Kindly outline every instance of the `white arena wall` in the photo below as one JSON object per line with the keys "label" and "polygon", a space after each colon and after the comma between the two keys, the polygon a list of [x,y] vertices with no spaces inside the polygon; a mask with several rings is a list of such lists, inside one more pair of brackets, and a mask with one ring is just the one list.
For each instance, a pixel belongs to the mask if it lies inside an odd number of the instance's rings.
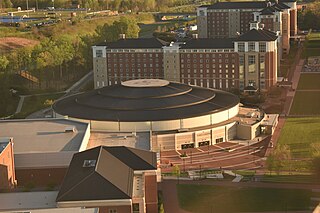
{"label": "white arena wall", "polygon": [[[177,130],[193,128],[203,127],[220,123],[224,122],[236,116],[239,112],[239,103],[233,107],[229,109],[215,113],[207,115],[190,118],[173,120],[161,121],[156,121],[134,122],[128,122],[104,121],[88,120],[69,117],[69,119],[77,120],[82,122],[86,122],[90,123],[91,130],[95,131],[118,132],[147,132],[151,131],[156,132]],[[64,116],[54,112],[54,117],[59,118]]]}

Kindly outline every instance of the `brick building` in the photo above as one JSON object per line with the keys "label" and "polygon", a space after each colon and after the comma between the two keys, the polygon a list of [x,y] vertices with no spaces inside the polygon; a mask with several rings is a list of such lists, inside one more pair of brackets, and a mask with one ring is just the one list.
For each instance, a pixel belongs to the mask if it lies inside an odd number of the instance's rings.
{"label": "brick building", "polygon": [[105,147],[101,146],[75,154],[71,162],[67,173],[57,197],[57,204],[59,208],[81,207],[90,208],[99,208],[99,212],[104,213],[157,213],[158,209],[157,205],[158,201],[157,196],[156,153],[132,148],[122,147]]}
{"label": "brick building", "polygon": [[0,138],[0,190],[5,189],[9,189],[13,188],[17,183],[16,182],[14,162],[13,147],[13,139],[11,138]]}
{"label": "brick building", "polygon": [[197,19],[199,38],[234,38],[241,34],[248,32],[250,28],[250,23],[253,21],[258,21],[264,24],[264,28],[277,33],[281,39],[279,39],[279,55],[281,58],[282,52],[286,54],[289,53],[290,45],[290,37],[296,35],[297,31],[297,9],[295,0],[282,0],[273,2],[267,1],[243,2],[219,2],[212,5],[206,5],[202,6],[197,9]]}
{"label": "brick building", "polygon": [[278,36],[273,32],[259,28],[258,22],[250,24],[252,29],[237,38],[195,38],[183,43],[179,42],[167,44],[154,38],[146,39],[121,39],[116,42],[98,45],[93,47],[95,88],[116,84],[128,80],[142,78],[162,78],[171,81],[175,81],[198,86],[227,90],[234,89],[244,90],[246,86],[254,85],[257,89],[266,90],[275,85],[277,77],[278,51],[277,46]]}

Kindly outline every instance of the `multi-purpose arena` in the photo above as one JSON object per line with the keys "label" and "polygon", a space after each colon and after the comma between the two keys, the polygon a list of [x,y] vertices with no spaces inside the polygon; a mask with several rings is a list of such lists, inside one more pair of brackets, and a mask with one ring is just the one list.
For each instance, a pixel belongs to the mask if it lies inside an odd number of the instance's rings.
{"label": "multi-purpose arena", "polygon": [[150,148],[153,150],[174,150],[213,144],[230,140],[236,138],[251,139],[260,134],[260,124],[265,115],[257,109],[240,108],[239,97],[227,92],[194,86],[157,79],[140,79],[122,82],[121,84],[106,87],[83,93],[70,96],[56,102],[53,106],[55,117],[68,116],[69,118],[89,122],[92,131],[122,133],[126,132],[135,135],[140,132],[145,132],[150,133]]}

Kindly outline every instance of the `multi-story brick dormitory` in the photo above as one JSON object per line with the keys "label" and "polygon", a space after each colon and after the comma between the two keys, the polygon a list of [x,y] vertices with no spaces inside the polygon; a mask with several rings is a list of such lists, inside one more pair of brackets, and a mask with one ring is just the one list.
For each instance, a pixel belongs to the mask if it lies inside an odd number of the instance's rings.
{"label": "multi-story brick dormitory", "polygon": [[255,22],[251,24],[251,30],[243,34],[236,38],[219,38],[215,39],[201,38],[195,38],[183,43],[176,42],[171,44],[165,43],[155,38],[121,39],[115,42],[102,44],[93,46],[94,76],[94,80],[95,88],[99,88],[109,85],[117,84],[123,81],[141,78],[157,78],[180,82],[198,86],[227,90],[234,89],[244,90],[246,86],[253,86],[257,89],[263,90],[267,90],[272,86],[276,84],[278,63],[277,52],[277,44],[278,36],[273,32],[259,28],[259,23]]}
{"label": "multi-story brick dormitory", "polygon": [[296,0],[274,0],[276,1],[230,2],[219,2],[212,5],[208,5],[200,6],[197,10],[197,15],[198,33],[200,38],[234,38],[241,34],[248,32],[250,29],[250,22],[254,21],[258,21],[264,24],[266,29],[278,33],[279,37],[279,55],[282,56],[282,52],[285,54],[289,53],[290,47],[290,37],[294,37],[297,33],[297,11]]}

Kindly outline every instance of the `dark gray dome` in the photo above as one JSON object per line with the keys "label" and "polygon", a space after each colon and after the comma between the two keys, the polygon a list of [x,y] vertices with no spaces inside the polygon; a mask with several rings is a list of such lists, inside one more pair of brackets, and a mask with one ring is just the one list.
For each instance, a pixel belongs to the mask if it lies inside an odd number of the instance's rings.
{"label": "dark gray dome", "polygon": [[173,82],[169,82],[160,86],[155,85],[149,86],[142,86],[133,87],[123,84],[109,86],[99,89],[67,97],[56,102],[53,106],[54,111],[59,114],[81,119],[107,121],[126,121],[130,122],[139,121],[150,121],[173,120],[200,116],[218,112],[233,107],[239,103],[239,98],[233,94],[218,90],[209,89]]}

